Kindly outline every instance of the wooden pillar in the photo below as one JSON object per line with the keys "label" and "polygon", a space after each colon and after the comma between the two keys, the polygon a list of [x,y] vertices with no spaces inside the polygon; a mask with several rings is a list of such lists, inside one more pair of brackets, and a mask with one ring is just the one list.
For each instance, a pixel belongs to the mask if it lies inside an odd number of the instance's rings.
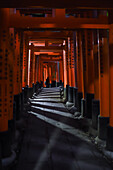
{"label": "wooden pillar", "polygon": [[59,62],[57,62],[56,64],[55,62],[56,70],[56,82],[59,82]]}
{"label": "wooden pillar", "polygon": [[51,65],[49,65],[49,75],[50,85],[52,82],[52,75],[51,77],[52,73]]}
{"label": "wooden pillar", "polygon": [[83,66],[82,51],[82,42],[81,31],[78,31],[77,34],[77,45],[76,43],[77,47],[76,45],[77,51],[76,49],[77,55],[77,61],[76,59],[77,63],[77,78],[78,92],[84,93],[83,92],[84,88],[83,87]]}
{"label": "wooden pillar", "polygon": [[71,83],[72,87],[75,87],[75,70],[74,65],[75,67],[74,62],[74,42],[72,38],[71,39],[71,45],[70,43],[71,47],[70,46],[71,50]]}
{"label": "wooden pillar", "polygon": [[44,79],[43,86],[46,87],[45,83],[46,81],[46,66],[44,66]]}
{"label": "wooden pillar", "polygon": [[40,84],[41,78],[41,71],[40,73],[41,69],[41,59],[39,55],[38,64],[38,81]]}
{"label": "wooden pillar", "polygon": [[56,81],[56,64],[54,63],[50,66],[52,66],[52,81]]}
{"label": "wooden pillar", "polygon": [[67,81],[67,85],[69,85],[69,68],[68,55],[68,40],[66,38],[65,43],[65,51],[66,59],[65,57],[66,63],[66,73]]}
{"label": "wooden pillar", "polygon": [[81,31],[79,31],[81,30],[77,31],[76,36],[76,58],[77,66],[76,64],[77,68],[77,85],[78,89],[77,98],[77,108],[80,113],[81,111],[81,100],[83,96],[83,89],[84,91],[83,84],[83,65],[82,50],[82,40]]}
{"label": "wooden pillar", "polygon": [[18,36],[20,36],[18,31],[15,31],[15,52],[14,67],[14,85],[15,83],[14,90],[14,95],[16,95],[20,93],[20,37]]}
{"label": "wooden pillar", "polygon": [[107,30],[102,30],[100,31],[99,32],[99,36],[100,52],[99,69],[99,88],[100,104],[100,116],[105,117],[109,117],[109,58],[108,60],[109,56],[108,45]]}
{"label": "wooden pillar", "polygon": [[22,79],[23,65],[23,33],[24,32],[20,31],[20,92],[22,96]]}
{"label": "wooden pillar", "polygon": [[73,34],[73,42],[74,56],[74,67],[75,81],[75,86],[77,90],[77,64],[76,60],[77,56],[77,47],[76,49],[77,41],[77,31],[74,31]]}
{"label": "wooden pillar", "polygon": [[13,85],[14,78],[13,67],[14,67],[13,63],[15,54],[14,51],[14,30],[12,27],[9,31],[10,34],[9,37],[10,35],[9,44],[10,49],[9,56],[10,54],[9,59],[9,95],[10,93],[9,98],[10,102],[9,100],[10,104],[9,109],[9,119],[11,122],[14,118],[13,113],[13,101],[14,103],[13,99],[14,91],[13,92],[14,84]]}
{"label": "wooden pillar", "polygon": [[99,51],[99,30],[93,30],[94,42],[94,99],[92,101],[92,127],[96,129],[98,129],[98,117],[100,113],[100,107],[99,92],[99,56],[100,52]]}
{"label": "wooden pillar", "polygon": [[66,52],[67,51],[63,50],[63,63],[64,77],[64,88],[66,88],[67,83],[68,85],[67,78],[68,73],[67,70],[67,65]]}
{"label": "wooden pillar", "polygon": [[95,30],[93,31],[94,41],[94,99],[97,100],[99,99],[99,30]]}
{"label": "wooden pillar", "polygon": [[71,44],[70,37],[68,37],[68,72],[69,82],[69,86],[71,86]]}
{"label": "wooden pillar", "polygon": [[[12,77],[9,77],[13,75],[12,64],[12,58],[9,44],[9,32],[8,28],[9,20],[9,8],[0,8],[0,140],[1,138],[0,143],[1,148],[0,153],[0,157],[5,158],[5,157],[9,157],[11,153],[10,148],[10,136],[8,126],[8,120],[11,119],[12,119],[12,113],[10,113],[12,106],[13,94],[12,87]],[[10,85],[10,89],[9,87]],[[11,98],[11,102],[10,100]]]}
{"label": "wooden pillar", "polygon": [[21,67],[20,52],[20,32],[19,30],[15,30],[15,51],[14,66],[13,64],[14,70],[14,82],[13,80],[14,86],[14,99],[16,106],[16,112],[15,110],[16,114],[16,118],[17,120],[20,119],[21,111],[22,111],[21,108],[22,110],[21,103],[21,94],[20,94],[22,91],[22,87],[21,72]]}
{"label": "wooden pillar", "polygon": [[8,97],[9,99],[9,90],[8,86],[9,88],[8,82],[9,84],[9,77],[8,60],[8,55],[9,49],[7,49],[8,42],[7,44],[8,36],[8,24],[7,26],[8,18],[8,11],[9,13],[8,9],[3,8],[3,10],[1,7],[0,12],[0,18],[1,22],[0,33],[0,80],[1,78],[0,83],[0,132],[7,131],[8,131],[8,113],[9,101]]}
{"label": "wooden pillar", "polygon": [[23,64],[22,77],[22,87],[26,87],[27,84],[28,86],[28,53],[29,49],[28,48],[29,42],[26,35],[24,33],[23,40]]}
{"label": "wooden pillar", "polygon": [[[109,126],[107,126],[107,136],[106,140],[107,139],[106,143],[107,149],[110,149],[108,150],[113,151],[113,25],[112,23],[110,26],[109,35],[109,84],[110,82],[109,87],[109,96],[110,94],[109,98],[109,102],[110,110],[109,114],[110,112],[109,119],[110,117]],[[110,18],[112,22],[113,23],[113,15],[110,15],[111,18]],[[113,14],[113,10],[112,13],[110,14]],[[108,91],[108,89],[105,90]],[[107,100],[106,101],[107,103]]]}
{"label": "wooden pillar", "polygon": [[87,93],[92,94],[94,94],[94,65],[93,50],[93,41],[94,43],[93,35],[93,31],[91,30],[87,30],[87,50],[86,48],[87,52],[86,64],[87,66]]}
{"label": "wooden pillar", "polygon": [[60,71],[60,79],[63,83],[63,64],[62,63],[64,62],[60,61],[59,64],[60,69],[59,67]]}
{"label": "wooden pillar", "polygon": [[31,44],[31,48],[30,59],[30,74],[29,72],[30,76],[29,75],[30,79],[29,77],[30,80],[29,84],[30,88],[31,88],[34,82],[34,46],[35,45]]}
{"label": "wooden pillar", "polygon": [[94,62],[93,47],[94,42],[93,35],[93,30],[86,30],[86,36],[85,34],[86,42],[85,40],[86,44],[86,104],[85,108],[86,112],[85,110],[86,117],[91,118],[92,118],[92,101],[94,98]]}
{"label": "wooden pillar", "polygon": [[40,71],[41,78],[41,82],[43,82],[43,62],[41,62]]}
{"label": "wooden pillar", "polygon": [[85,99],[86,95],[87,81],[88,81],[87,78],[87,73],[86,64],[87,50],[86,51],[87,47],[87,30],[83,30],[82,33],[82,49],[83,63],[83,90],[84,88],[83,93],[83,99]]}
{"label": "wooden pillar", "polygon": [[36,59],[35,61],[36,57],[35,59],[35,53],[33,56],[33,84],[35,84],[35,65]]}
{"label": "wooden pillar", "polygon": [[100,106],[100,111],[99,124],[98,128],[99,126],[98,132],[99,130],[99,135],[98,133],[99,138],[104,139],[105,139],[107,135],[106,128],[109,121],[109,56],[108,39],[108,31],[106,30],[100,30],[99,33],[99,40],[100,50],[99,69],[99,90]]}
{"label": "wooden pillar", "polygon": [[35,55],[35,73],[34,84],[35,82],[35,85],[38,80],[37,77],[38,77],[37,73],[38,75],[38,57],[39,56]]}

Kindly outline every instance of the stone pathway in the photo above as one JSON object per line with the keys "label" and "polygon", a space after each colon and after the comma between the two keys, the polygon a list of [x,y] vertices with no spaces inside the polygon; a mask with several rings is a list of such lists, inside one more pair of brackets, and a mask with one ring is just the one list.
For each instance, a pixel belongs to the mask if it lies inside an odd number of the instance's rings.
{"label": "stone pathway", "polygon": [[27,114],[29,114],[27,122],[27,126],[24,137],[22,147],[17,165],[16,170],[111,170],[111,167],[103,156],[90,141],[86,134],[82,131],[85,131],[85,127],[79,119],[75,119],[73,115],[68,112],[63,103],[61,103],[60,94],[60,88],[44,88],[38,96],[34,96],[34,99],[31,99],[31,111]]}

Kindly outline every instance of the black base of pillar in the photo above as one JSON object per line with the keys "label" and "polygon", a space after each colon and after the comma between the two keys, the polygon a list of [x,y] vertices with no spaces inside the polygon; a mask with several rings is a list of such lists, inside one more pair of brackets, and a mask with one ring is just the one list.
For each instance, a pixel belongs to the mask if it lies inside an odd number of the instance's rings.
{"label": "black base of pillar", "polygon": [[51,87],[56,87],[56,81],[52,81]]}
{"label": "black base of pillar", "polygon": [[98,129],[98,117],[100,114],[100,104],[99,100],[94,100],[93,98],[92,103],[92,126],[94,129]]}
{"label": "black base of pillar", "polygon": [[36,82],[35,87],[35,92],[37,92],[38,88],[38,84]]}
{"label": "black base of pillar", "polygon": [[33,95],[35,92],[35,84],[33,82],[32,86],[33,90]]}
{"label": "black base of pillar", "polygon": [[56,85],[58,88],[60,86],[60,82],[57,82]]}
{"label": "black base of pillar", "polygon": [[88,93],[86,93],[86,103],[85,110],[86,108],[85,113],[85,114],[87,118],[92,118],[92,101],[94,98],[94,94]]}
{"label": "black base of pillar", "polygon": [[40,83],[36,82],[35,87],[35,92],[37,93],[38,92],[39,84]]}
{"label": "black base of pillar", "polygon": [[98,119],[98,137],[103,140],[106,140],[107,138],[107,127],[109,123],[109,117],[103,117],[99,116]]}
{"label": "black base of pillar", "polygon": [[24,89],[24,103],[27,103],[28,99],[28,89],[27,85]]}
{"label": "black base of pillar", "polygon": [[10,137],[11,143],[13,143],[15,139],[15,132],[16,128],[15,124],[15,120],[13,119],[14,120],[9,120],[8,123],[8,128],[10,133]]}
{"label": "black base of pillar", "polygon": [[21,94],[20,92],[21,100],[21,113],[23,113],[24,101],[24,94],[23,90]]}
{"label": "black base of pillar", "polygon": [[77,94],[78,88],[74,87],[73,90],[73,99],[74,107],[77,107]]}
{"label": "black base of pillar", "polygon": [[21,111],[21,95],[19,93],[18,95],[14,95],[14,99],[16,110],[15,109],[16,113],[16,120],[19,120],[20,119]]}
{"label": "black base of pillar", "polygon": [[69,100],[68,101],[72,103],[73,103],[73,87],[69,87],[68,96],[69,96]]}
{"label": "black base of pillar", "polygon": [[0,143],[0,170],[2,170],[2,159],[1,161],[2,158],[2,154],[1,156],[2,152],[1,141]]}
{"label": "black base of pillar", "polygon": [[28,96],[30,99],[33,95],[33,87],[29,87],[28,90],[29,91]]}
{"label": "black base of pillar", "polygon": [[3,170],[2,166],[2,162],[0,158],[0,170]]}
{"label": "black base of pillar", "polygon": [[66,101],[68,101],[68,96],[69,92],[68,94],[69,90],[69,85],[66,85]]}
{"label": "black base of pillar", "polygon": [[83,93],[81,92],[77,92],[77,108],[78,112],[81,112],[81,100],[83,97]]}
{"label": "black base of pillar", "polygon": [[81,113],[82,117],[85,117],[85,104],[86,100],[82,98],[81,101]]}
{"label": "black base of pillar", "polygon": [[109,126],[107,126],[107,133],[106,144],[106,148],[111,151],[113,151],[113,127]]}
{"label": "black base of pillar", "polygon": [[5,132],[0,132],[0,138],[1,152],[1,157],[4,158],[9,157],[11,154],[11,146],[10,133],[11,132],[7,131]]}
{"label": "black base of pillar", "polygon": [[52,84],[49,84],[49,88],[53,87],[52,86]]}

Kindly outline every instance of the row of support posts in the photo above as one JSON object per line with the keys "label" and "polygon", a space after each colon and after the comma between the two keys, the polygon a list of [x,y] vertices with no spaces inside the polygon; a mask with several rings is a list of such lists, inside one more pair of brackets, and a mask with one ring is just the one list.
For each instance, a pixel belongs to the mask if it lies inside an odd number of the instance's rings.
{"label": "row of support posts", "polygon": [[[112,54],[113,48],[113,25],[111,24],[109,30],[100,30],[102,29],[96,30],[90,29],[78,30],[74,32],[73,37],[74,52],[71,56],[75,55],[74,56],[75,66],[75,85],[73,85],[70,76],[74,77],[70,71],[70,44],[70,39],[66,40],[66,45],[65,58],[64,62],[66,63],[66,81],[67,87],[66,85],[67,93],[66,91],[68,101],[73,102],[78,111],[81,112],[82,116],[87,118],[92,119],[92,127],[98,131],[98,137],[103,140],[106,140],[106,145],[108,149],[113,151],[113,104],[112,106],[113,100],[113,91],[112,93],[113,85],[113,58]],[[71,90],[72,86],[74,88]],[[71,95],[71,97],[68,96]],[[64,80],[65,82],[65,77]]]}
{"label": "row of support posts", "polygon": [[[38,71],[40,74],[38,74],[38,80],[39,82],[43,82],[43,87],[51,87],[55,87],[61,85],[64,80],[63,81],[64,77],[63,61],[64,60],[57,60],[59,61],[55,60],[57,61],[52,60],[52,57],[51,60],[47,62],[45,58],[45,60],[41,58],[40,54],[38,57],[39,57],[39,62],[40,60],[39,64]],[[49,86],[48,85],[46,86],[46,81],[48,77],[49,81]]]}
{"label": "row of support posts", "polygon": [[39,86],[42,86],[37,82],[44,82],[49,75],[50,83],[52,85],[52,81],[63,82],[66,89],[66,99],[73,102],[78,111],[82,113],[83,117],[87,118],[92,119],[92,127],[98,130],[98,137],[101,139],[106,140],[106,145],[108,149],[113,151],[113,105],[112,107],[113,99],[113,54],[113,24],[111,24],[109,30],[93,29],[86,29],[74,31],[73,34],[69,34],[68,38],[64,40],[65,49],[63,49],[63,53],[62,60],[58,62],[54,62],[52,61],[45,64],[44,61],[42,61],[40,56],[35,55],[34,49],[34,45],[32,43],[29,50],[29,40],[26,34],[24,34],[21,30],[12,28],[9,29],[8,25],[9,21],[10,9],[6,8],[0,8],[0,19],[1,23],[0,30],[0,159],[7,157],[11,155],[11,145],[14,135],[10,136],[15,130],[15,121],[20,120],[22,116],[22,105],[27,102],[28,98],[32,97],[33,93],[37,91]]}
{"label": "row of support posts", "polygon": [[1,23],[0,30],[0,169],[2,169],[2,166],[1,159],[3,159],[11,156],[12,152],[11,147],[15,139],[16,123],[22,119],[24,115],[23,114],[23,105],[27,102],[29,97],[32,97],[33,93],[33,92],[37,92],[39,87],[38,78],[38,57],[34,56],[33,47],[30,52],[29,49],[29,42],[27,36],[21,30],[8,27],[9,21],[10,9],[8,8],[1,8],[0,11],[0,19]]}

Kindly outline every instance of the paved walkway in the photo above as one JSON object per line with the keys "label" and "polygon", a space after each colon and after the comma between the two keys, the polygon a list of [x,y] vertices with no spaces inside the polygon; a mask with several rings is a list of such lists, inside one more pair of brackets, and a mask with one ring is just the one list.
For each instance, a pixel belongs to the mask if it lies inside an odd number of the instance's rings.
{"label": "paved walkway", "polygon": [[75,119],[73,115],[69,113],[61,101],[60,96],[59,88],[44,88],[39,95],[34,97],[31,101],[31,111],[27,114],[29,114],[27,122],[27,126],[25,134],[19,159],[16,170],[110,170],[112,169],[108,163],[101,154],[90,141],[83,131],[81,129],[85,131],[85,127],[79,119]]}

